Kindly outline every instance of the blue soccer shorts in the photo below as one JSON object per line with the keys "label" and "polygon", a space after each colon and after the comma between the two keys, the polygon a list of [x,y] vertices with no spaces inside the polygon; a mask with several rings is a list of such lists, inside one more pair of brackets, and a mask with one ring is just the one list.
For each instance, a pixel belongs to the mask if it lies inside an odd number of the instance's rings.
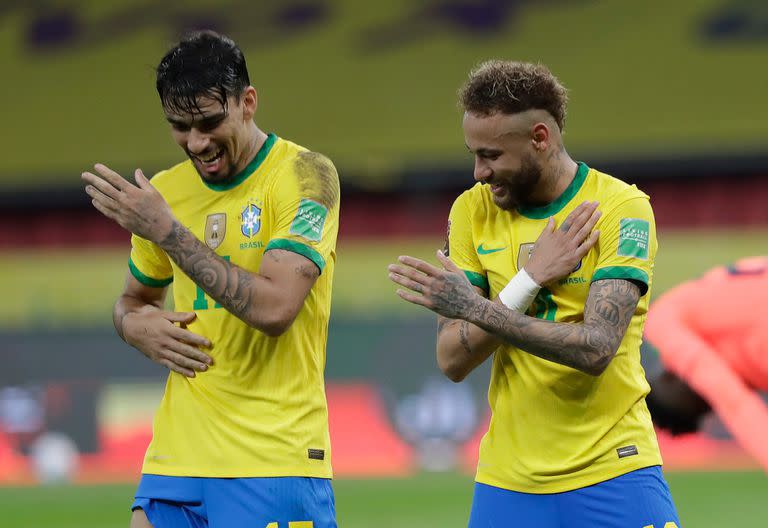
{"label": "blue soccer shorts", "polygon": [[300,477],[236,478],[214,478],[178,477],[143,474],[131,510],[142,509],[154,528],[337,528],[333,490],[329,479]]}
{"label": "blue soccer shorts", "polygon": [[680,522],[667,484],[659,466],[645,468],[590,486],[566,492],[549,494],[534,494],[517,492],[483,484],[476,483],[469,523],[469,528],[509,528],[516,527],[563,528],[680,528]]}

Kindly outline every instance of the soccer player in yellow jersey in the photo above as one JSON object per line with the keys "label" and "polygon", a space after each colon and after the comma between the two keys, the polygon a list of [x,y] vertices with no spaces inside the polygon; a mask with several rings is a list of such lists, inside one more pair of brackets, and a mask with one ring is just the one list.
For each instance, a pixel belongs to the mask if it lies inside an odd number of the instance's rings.
{"label": "soccer player in yellow jersey", "polygon": [[[172,135],[189,159],[156,175],[151,182],[137,169],[135,186],[101,163],[82,175],[95,208],[133,233],[128,277],[113,314],[117,331],[126,342],[171,370],[157,414],[133,508],[131,527],[336,528],[326,404],[323,377],[339,211],[339,183],[335,168],[326,157],[259,129],[254,121],[258,96],[250,81],[242,51],[229,39],[209,31],[185,37],[163,57],[157,69],[157,89]],[[162,310],[169,283],[173,282],[175,312]]]}
{"label": "soccer player in yellow jersey", "polygon": [[[460,92],[466,146],[475,158],[474,179],[478,182],[455,201],[450,214],[448,253],[437,252],[443,269],[405,255],[389,268],[391,279],[404,288],[397,292],[404,299],[438,313],[437,362],[446,375],[457,382],[493,354],[489,396],[493,419],[481,443],[470,528],[509,526],[629,528],[674,528],[680,523],[660,468],[661,458],[645,399],[649,388],[642,371],[639,352],[657,246],[653,214],[648,197],[637,188],[571,159],[564,147],[562,133],[566,110],[566,90],[545,66],[526,63],[489,60],[474,70]],[[529,265],[536,255],[537,238],[553,238],[556,229],[570,240],[576,237],[579,263],[560,277]],[[601,214],[594,228],[574,229],[576,209],[597,200]]]}

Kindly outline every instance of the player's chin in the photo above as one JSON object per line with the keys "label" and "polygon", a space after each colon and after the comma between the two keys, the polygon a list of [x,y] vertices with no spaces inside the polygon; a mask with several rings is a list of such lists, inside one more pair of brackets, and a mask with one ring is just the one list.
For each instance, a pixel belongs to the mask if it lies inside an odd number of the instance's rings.
{"label": "player's chin", "polygon": [[233,176],[233,169],[229,167],[213,172],[207,171],[196,163],[195,162],[195,167],[199,175],[205,182],[213,184],[228,182]]}
{"label": "player's chin", "polygon": [[501,209],[509,211],[515,210],[518,206],[518,202],[514,198],[507,189],[507,191],[501,194],[495,194],[491,196],[495,205]]}

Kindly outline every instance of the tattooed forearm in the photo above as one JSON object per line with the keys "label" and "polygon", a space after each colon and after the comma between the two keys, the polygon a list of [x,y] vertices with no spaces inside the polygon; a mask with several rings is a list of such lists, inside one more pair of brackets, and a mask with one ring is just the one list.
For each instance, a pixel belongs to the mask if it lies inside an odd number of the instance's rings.
{"label": "tattooed forearm", "polygon": [[637,306],[641,294],[637,285],[624,280],[601,280],[592,284],[586,305],[583,323],[554,323],[525,316],[498,304],[484,300],[471,310],[467,320],[509,342],[522,350],[542,358],[577,369],[592,375],[598,375],[606,368],[619,346]]}
{"label": "tattooed forearm", "polygon": [[253,275],[221,258],[206,246],[178,222],[174,221],[171,231],[168,236],[158,244],[179,267],[198,285],[207,293],[233,314],[242,319],[246,318],[254,291],[255,283]]}

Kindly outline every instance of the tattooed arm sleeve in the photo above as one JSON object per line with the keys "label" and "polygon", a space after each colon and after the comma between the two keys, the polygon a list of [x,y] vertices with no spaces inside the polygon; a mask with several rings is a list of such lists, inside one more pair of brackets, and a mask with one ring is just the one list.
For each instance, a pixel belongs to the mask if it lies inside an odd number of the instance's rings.
{"label": "tattooed arm sleeve", "polygon": [[250,325],[272,336],[280,335],[289,327],[319,274],[319,270],[313,262],[298,254],[282,250],[272,250],[266,253],[258,273],[248,271],[219,257],[178,222],[174,222],[171,233],[160,245],[173,261],[199,286],[209,295],[231,313]]}
{"label": "tattooed arm sleeve", "polygon": [[639,287],[635,283],[621,279],[606,279],[592,282],[585,308],[583,323],[557,323],[542,320],[523,315],[486,299],[479,299],[469,310],[468,321],[529,353],[550,361],[571,367],[591,375],[599,375],[605,370],[618,349],[631,320],[640,297]]}
{"label": "tattooed arm sleeve", "polygon": [[[501,339],[477,326],[462,320],[452,319],[438,315],[437,340],[436,352],[438,365],[442,372],[450,379],[455,382],[461,381],[471,372],[486,360],[501,343]],[[483,291],[479,288],[475,288],[479,295],[484,295]]]}

